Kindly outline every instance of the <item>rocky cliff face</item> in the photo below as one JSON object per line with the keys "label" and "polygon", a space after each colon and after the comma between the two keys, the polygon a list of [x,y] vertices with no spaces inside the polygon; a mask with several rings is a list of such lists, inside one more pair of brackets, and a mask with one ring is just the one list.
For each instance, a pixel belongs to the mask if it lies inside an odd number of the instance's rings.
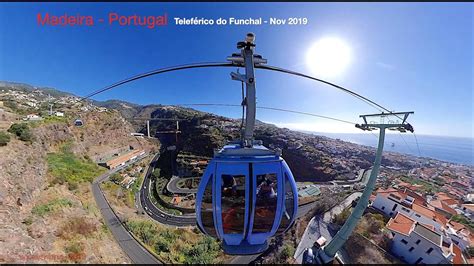
{"label": "rocky cliff face", "polygon": [[[88,182],[79,183],[78,188],[72,189],[65,185],[53,184],[48,169],[48,153],[59,152],[66,144],[77,160],[88,161],[99,158],[104,153],[125,146],[150,150],[156,149],[156,144],[129,135],[134,131],[133,126],[116,111],[111,110],[103,112],[87,111],[78,111],[74,113],[68,113],[66,118],[49,121],[28,122],[33,137],[31,142],[20,141],[11,134],[11,141],[0,149],[0,262],[72,262],[95,263],[126,263],[130,262],[104,224],[100,212],[96,206]],[[19,123],[16,116],[2,116],[4,124]],[[77,116],[84,120],[84,126],[76,127],[72,123]],[[6,107],[2,112],[13,111]]]}

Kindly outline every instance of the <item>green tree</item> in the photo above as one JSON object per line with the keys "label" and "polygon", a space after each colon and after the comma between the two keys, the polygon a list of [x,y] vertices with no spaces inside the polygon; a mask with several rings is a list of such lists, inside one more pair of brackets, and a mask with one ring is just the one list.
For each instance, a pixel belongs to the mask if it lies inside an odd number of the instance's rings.
{"label": "green tree", "polygon": [[287,259],[293,256],[295,252],[295,248],[291,245],[287,244],[285,244],[280,254],[280,259],[282,263],[286,262]]}
{"label": "green tree", "polygon": [[17,123],[12,124],[8,130],[8,132],[9,132],[16,135],[20,140],[25,141],[31,141],[32,139],[32,135],[29,127],[28,124],[23,123],[19,124]]}
{"label": "green tree", "polygon": [[123,181],[123,177],[118,173],[114,173],[110,178],[110,181],[115,182],[113,183],[119,184]]}
{"label": "green tree", "polygon": [[194,264],[212,264],[217,256],[218,254],[219,246],[217,242],[213,239],[209,237],[205,237],[196,244],[191,246],[186,246],[184,249],[185,259],[185,263]]}
{"label": "green tree", "polygon": [[6,146],[10,140],[10,135],[8,133],[4,132],[0,132],[0,146]]}
{"label": "green tree", "polygon": [[155,178],[159,178],[161,173],[161,169],[159,168],[155,168],[152,173]]}

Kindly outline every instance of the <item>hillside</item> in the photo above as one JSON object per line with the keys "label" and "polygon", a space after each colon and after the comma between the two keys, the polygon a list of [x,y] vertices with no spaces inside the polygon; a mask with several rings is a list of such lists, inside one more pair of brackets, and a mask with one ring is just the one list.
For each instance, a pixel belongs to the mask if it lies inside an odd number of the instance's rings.
{"label": "hillside", "polygon": [[[130,146],[150,150],[157,146],[145,140],[139,140],[129,135],[134,129],[117,111],[99,109],[95,105],[87,103],[62,107],[75,97],[65,93],[54,93],[55,110],[64,112],[65,117],[45,117],[40,121],[23,121],[24,114],[32,112],[40,114],[47,112],[43,105],[47,98],[41,89],[30,89],[18,86],[0,86],[0,107],[1,133],[8,135],[10,140],[5,146],[0,146],[0,221],[2,227],[0,234],[0,262],[71,262],[94,263],[130,263],[128,257],[124,254],[106,226],[92,196],[90,182],[105,171],[94,162],[103,154],[125,146]],[[13,124],[24,125],[14,132],[5,132]],[[84,121],[84,126],[76,127],[73,123],[78,116]]]}

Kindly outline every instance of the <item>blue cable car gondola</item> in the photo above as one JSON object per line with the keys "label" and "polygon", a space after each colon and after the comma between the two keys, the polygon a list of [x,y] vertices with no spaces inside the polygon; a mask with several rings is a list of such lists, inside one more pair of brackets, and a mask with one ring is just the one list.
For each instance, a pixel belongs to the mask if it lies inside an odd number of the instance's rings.
{"label": "blue cable car gondola", "polygon": [[243,102],[247,108],[245,123],[245,130],[242,135],[242,140],[224,146],[214,157],[210,162],[201,180],[196,198],[196,214],[198,226],[203,233],[221,240],[224,251],[228,254],[240,255],[255,254],[265,251],[268,247],[268,239],[277,234],[283,233],[291,226],[294,221],[298,206],[296,184],[289,167],[279,154],[264,147],[261,141],[253,140],[253,132],[255,124],[255,111],[256,107],[254,65],[267,63],[262,57],[254,54],[253,34],[248,34],[245,42],[239,42],[238,47],[242,51],[241,55],[235,53],[228,59],[235,64],[246,68],[246,74],[230,73],[233,79],[246,83],[246,97]]}
{"label": "blue cable car gondola", "polygon": [[242,148],[239,143],[225,145],[210,162],[202,178],[197,195],[196,210],[198,225],[202,232],[213,237],[218,238],[222,241],[224,251],[229,254],[253,254],[265,251],[268,246],[267,239],[277,234],[283,233],[291,226],[294,221],[298,205],[296,185],[292,174],[285,161],[277,154],[261,145],[255,145],[251,148]]}

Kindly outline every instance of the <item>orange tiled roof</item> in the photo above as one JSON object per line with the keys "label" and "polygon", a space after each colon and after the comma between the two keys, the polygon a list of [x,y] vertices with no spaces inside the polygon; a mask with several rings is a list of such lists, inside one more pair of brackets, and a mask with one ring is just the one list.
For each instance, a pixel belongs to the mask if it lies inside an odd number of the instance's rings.
{"label": "orange tiled roof", "polygon": [[447,222],[448,221],[444,215],[435,211],[434,214],[435,214],[435,218],[434,219],[439,223],[442,225],[445,225]]}
{"label": "orange tiled roof", "polygon": [[440,200],[434,200],[430,201],[429,205],[430,205],[437,208],[442,209],[442,205]]}
{"label": "orange tiled roof", "polygon": [[106,164],[112,168],[113,168],[119,165],[124,162],[128,161],[129,160],[133,157],[136,156],[144,150],[139,149],[137,150],[133,150],[129,152],[118,157],[112,159],[106,162]]}
{"label": "orange tiled roof", "polygon": [[395,218],[391,218],[387,224],[387,228],[392,231],[394,231],[400,233],[400,234],[409,235],[412,229],[416,222],[417,221],[413,220],[407,216],[399,212],[398,212]]}
{"label": "orange tiled roof", "polygon": [[457,199],[452,198],[451,196],[444,192],[440,192],[436,194],[435,194],[438,199],[439,200],[447,204],[448,205],[458,204],[459,203]]}
{"label": "orange tiled roof", "polygon": [[462,251],[457,245],[453,244],[453,251],[454,255],[453,260],[453,264],[464,264],[464,261],[462,257]]}
{"label": "orange tiled roof", "polygon": [[438,200],[434,200],[429,203],[432,206],[445,211],[445,212],[449,213],[453,215],[456,215],[457,213],[455,210],[450,207],[443,201]]}
{"label": "orange tiled roof", "polygon": [[458,200],[454,199],[447,199],[442,201],[448,205],[456,205],[460,202]]}
{"label": "orange tiled roof", "polygon": [[433,218],[437,217],[434,211],[427,208],[421,205],[415,203],[413,204],[412,205],[412,210],[426,217]]}
{"label": "orange tiled roof", "polygon": [[454,209],[448,206],[449,205],[444,202],[442,202],[443,210],[444,210],[449,213],[453,215],[456,215],[457,213]]}

